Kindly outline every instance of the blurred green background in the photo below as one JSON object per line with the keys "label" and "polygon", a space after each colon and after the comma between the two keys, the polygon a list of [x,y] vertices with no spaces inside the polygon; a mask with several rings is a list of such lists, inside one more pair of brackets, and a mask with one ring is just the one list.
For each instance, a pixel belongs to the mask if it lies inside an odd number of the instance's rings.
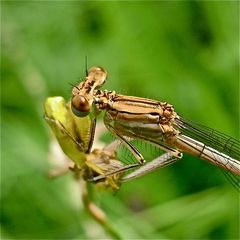
{"label": "blurred green background", "polygon": [[[105,88],[123,94],[142,96],[168,102],[175,106],[175,110],[185,117],[213,128],[239,139],[239,55],[239,5],[238,1],[208,1],[108,2],[22,1],[1,1],[2,9],[1,25],[2,29],[1,78],[1,227],[2,239],[99,239],[107,236],[82,207],[78,190],[71,173],[53,181],[48,180],[46,176],[51,166],[48,159],[50,136],[50,130],[43,119],[43,103],[46,97],[59,95],[68,99],[71,95],[71,84],[76,83],[85,76],[85,56],[88,56],[88,66],[99,65],[107,69],[110,74]],[[105,191],[98,193],[95,200],[97,204],[105,210],[111,221],[124,239],[136,238],[143,239],[238,239],[239,215],[238,194],[218,168],[198,159],[185,155],[183,160],[173,165],[123,185],[117,194]]]}

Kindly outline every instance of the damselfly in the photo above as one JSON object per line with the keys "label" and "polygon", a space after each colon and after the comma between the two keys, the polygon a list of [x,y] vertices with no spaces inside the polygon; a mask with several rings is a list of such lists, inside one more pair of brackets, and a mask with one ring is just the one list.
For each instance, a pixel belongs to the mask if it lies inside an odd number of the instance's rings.
{"label": "damselfly", "polygon": [[94,132],[96,117],[101,111],[105,111],[104,122],[107,129],[115,136],[129,149],[136,159],[138,163],[125,166],[107,174],[92,179],[97,180],[105,177],[134,167],[143,165],[145,161],[139,150],[131,144],[131,139],[139,139],[154,145],[167,152],[164,156],[160,156],[155,166],[150,162],[143,168],[138,169],[136,173],[122,179],[127,180],[155,169],[159,164],[162,166],[181,158],[183,152],[208,161],[228,171],[227,175],[239,188],[239,178],[233,174],[240,175],[240,142],[219,132],[207,127],[197,124],[182,117],[174,111],[173,106],[166,102],[162,102],[144,98],[116,94],[115,91],[98,90],[105,82],[107,75],[107,71],[100,67],[91,67],[88,72],[88,77],[78,85],[73,87],[71,104],[73,113],[78,117],[82,117],[90,114],[92,122],[92,132]]}

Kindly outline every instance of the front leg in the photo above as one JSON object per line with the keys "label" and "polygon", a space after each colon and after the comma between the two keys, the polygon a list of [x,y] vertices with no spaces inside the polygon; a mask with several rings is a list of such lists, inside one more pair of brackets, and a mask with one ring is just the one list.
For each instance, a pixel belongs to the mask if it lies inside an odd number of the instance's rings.
{"label": "front leg", "polygon": [[92,148],[93,143],[95,135],[96,125],[96,117],[94,117],[92,121],[91,128],[90,140],[88,146],[87,151],[86,149],[86,153],[90,153]]}

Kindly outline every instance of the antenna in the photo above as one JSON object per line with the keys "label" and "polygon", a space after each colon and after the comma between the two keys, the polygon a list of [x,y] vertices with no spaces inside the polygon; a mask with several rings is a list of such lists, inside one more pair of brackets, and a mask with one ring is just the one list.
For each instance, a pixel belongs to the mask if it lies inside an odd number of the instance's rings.
{"label": "antenna", "polygon": [[87,56],[86,54],[85,59],[85,68],[86,78],[88,75],[88,64],[87,59],[88,61]]}

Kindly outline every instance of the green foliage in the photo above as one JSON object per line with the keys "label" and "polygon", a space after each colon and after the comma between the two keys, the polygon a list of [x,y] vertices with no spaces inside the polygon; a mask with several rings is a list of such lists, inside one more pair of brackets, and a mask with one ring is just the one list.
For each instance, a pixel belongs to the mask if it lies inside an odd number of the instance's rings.
{"label": "green foliage", "polygon": [[[175,110],[185,117],[216,129],[238,139],[239,101],[239,58],[238,54],[239,34],[238,24],[239,14],[237,1],[162,1],[144,2],[140,1],[106,2],[28,1],[3,1],[2,6],[1,107],[2,111],[1,126],[1,150],[2,154],[1,175],[1,222],[2,238],[17,239],[93,239],[106,237],[99,226],[85,212],[81,205],[79,189],[70,174],[52,181],[45,178],[51,167],[48,160],[50,131],[43,119],[43,103],[48,96],[62,96],[67,100],[71,94],[71,85],[80,81],[85,75],[85,56],[88,56],[88,66],[100,65],[108,70],[109,76],[105,88],[124,94],[141,96],[169,102],[175,106]],[[169,167],[123,185],[120,191],[115,195],[108,192],[99,192],[96,197],[96,203],[103,208],[124,239],[134,238],[177,239],[238,239],[238,210],[237,192],[217,168],[195,158],[184,156],[183,160]]]}

